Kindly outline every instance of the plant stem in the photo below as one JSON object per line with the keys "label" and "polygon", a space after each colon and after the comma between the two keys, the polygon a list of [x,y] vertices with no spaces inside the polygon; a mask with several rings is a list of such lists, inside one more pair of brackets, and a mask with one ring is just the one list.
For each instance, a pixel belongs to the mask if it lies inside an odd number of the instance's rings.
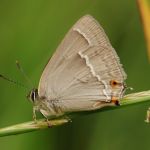
{"label": "plant stem", "polygon": [[[0,136],[4,136],[20,134],[28,132],[36,131],[37,130],[46,128],[50,128],[54,126],[57,126],[62,125],[69,122],[69,120],[63,116],[64,117],[59,118],[51,119],[48,121],[43,120],[45,119],[37,120],[36,124],[34,121],[32,121],[23,123],[14,125],[7,127],[1,128],[0,131]],[[107,107],[107,109],[101,109],[98,111],[104,111],[111,110],[124,107],[124,106],[128,106],[133,104],[137,104],[141,102],[143,102],[150,101],[150,90],[148,91],[146,91],[137,93],[129,94],[123,97],[120,102],[120,106],[118,107],[114,106],[110,107]],[[82,113],[78,112],[80,113],[74,113],[69,115],[69,117],[72,117],[73,114],[76,114],[81,115]],[[88,111],[89,114],[93,112],[94,111]]]}
{"label": "plant stem", "polygon": [[69,121],[66,119],[55,119],[48,121],[44,120],[46,119],[40,119],[42,120],[38,120],[37,122],[32,121],[19,124],[14,125],[7,127],[1,128],[0,131],[0,137],[4,136],[13,135],[20,134],[28,132],[36,131],[37,130],[46,128],[50,128],[54,126],[58,126],[66,123]]}

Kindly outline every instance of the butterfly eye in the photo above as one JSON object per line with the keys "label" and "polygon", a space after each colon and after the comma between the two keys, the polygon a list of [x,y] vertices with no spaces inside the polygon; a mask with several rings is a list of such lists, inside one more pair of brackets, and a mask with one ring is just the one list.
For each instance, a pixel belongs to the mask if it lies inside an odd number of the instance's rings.
{"label": "butterfly eye", "polygon": [[35,91],[33,91],[32,93],[31,91],[31,96],[30,96],[32,101],[34,102],[36,97],[35,96]]}
{"label": "butterfly eye", "polygon": [[27,94],[27,98],[33,102],[37,99],[38,95],[38,93],[37,89],[32,89],[28,95]]}

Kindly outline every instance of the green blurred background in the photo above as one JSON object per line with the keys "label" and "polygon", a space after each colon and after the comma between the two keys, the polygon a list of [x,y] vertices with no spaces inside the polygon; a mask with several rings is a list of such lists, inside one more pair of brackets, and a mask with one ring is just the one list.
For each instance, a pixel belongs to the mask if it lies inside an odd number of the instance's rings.
{"label": "green blurred background", "polygon": [[[134,88],[134,92],[148,90],[150,81],[150,66],[148,61],[144,37],[139,15],[137,5],[135,0],[112,0],[108,1],[104,0],[64,0],[60,1],[44,0],[28,0],[24,1],[14,0],[0,0],[0,73],[26,84],[26,82],[20,72],[16,69],[15,60],[19,60],[23,67],[35,86],[36,88],[38,85],[39,79],[44,66],[70,27],[82,16],[86,14],[91,14],[99,21],[105,30],[113,46],[117,51],[123,65],[128,76],[127,85]],[[81,150],[150,150],[150,125],[144,122],[146,111],[150,103],[148,103],[130,106],[124,108],[75,118],[72,123],[50,129],[14,136],[0,138],[0,149],[27,150]],[[2,80],[0,80],[0,127],[4,127],[10,125],[27,121],[32,120],[32,104],[26,100],[26,95],[28,91],[25,89]]]}

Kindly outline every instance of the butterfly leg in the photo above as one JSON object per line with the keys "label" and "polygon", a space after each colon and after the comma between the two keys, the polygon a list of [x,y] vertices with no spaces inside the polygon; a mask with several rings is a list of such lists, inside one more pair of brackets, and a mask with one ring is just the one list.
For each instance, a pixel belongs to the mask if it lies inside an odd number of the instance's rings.
{"label": "butterfly leg", "polygon": [[33,107],[33,119],[35,123],[37,123],[36,116],[36,109],[37,108]]}
{"label": "butterfly leg", "polygon": [[48,118],[46,116],[46,120],[45,121],[47,122],[48,128],[51,128],[52,126]]}
{"label": "butterfly leg", "polygon": [[43,114],[41,114],[45,117],[45,121],[46,121],[49,128],[53,126],[51,125],[49,120],[47,116]]}

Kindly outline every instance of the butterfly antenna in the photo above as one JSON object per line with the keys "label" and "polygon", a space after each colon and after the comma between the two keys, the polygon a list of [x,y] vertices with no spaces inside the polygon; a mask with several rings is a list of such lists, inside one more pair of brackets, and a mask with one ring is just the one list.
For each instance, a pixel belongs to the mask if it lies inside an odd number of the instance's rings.
{"label": "butterfly antenna", "polygon": [[28,88],[26,86],[22,84],[17,81],[15,81],[4,76],[5,75],[0,74],[0,78],[1,78],[9,82],[17,85],[21,87]]}
{"label": "butterfly antenna", "polygon": [[16,60],[16,63],[17,67],[19,70],[23,75],[25,79],[28,83],[29,87],[31,87],[32,89],[33,85],[31,81],[28,77],[26,73],[25,73],[18,60]]}

